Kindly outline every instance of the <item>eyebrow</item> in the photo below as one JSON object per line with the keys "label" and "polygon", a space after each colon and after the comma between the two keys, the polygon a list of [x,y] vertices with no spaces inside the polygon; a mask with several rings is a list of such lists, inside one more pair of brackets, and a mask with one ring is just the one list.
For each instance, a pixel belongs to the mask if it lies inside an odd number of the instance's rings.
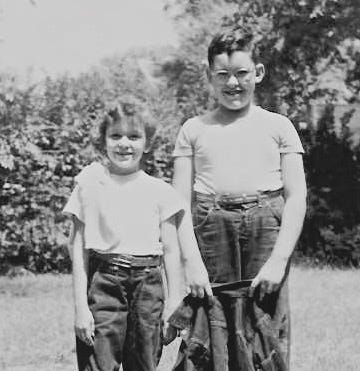
{"label": "eyebrow", "polygon": [[218,68],[213,70],[216,71],[224,71],[228,72],[229,71],[240,71],[245,70],[243,71],[248,71],[252,69],[252,67],[242,67],[231,69],[225,68],[226,67],[222,68]]}

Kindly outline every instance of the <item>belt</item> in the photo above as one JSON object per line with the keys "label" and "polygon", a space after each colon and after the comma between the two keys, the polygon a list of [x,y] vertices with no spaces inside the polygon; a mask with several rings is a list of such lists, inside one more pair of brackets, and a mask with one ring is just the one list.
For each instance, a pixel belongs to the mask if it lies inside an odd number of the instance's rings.
{"label": "belt", "polygon": [[283,188],[277,190],[271,191],[260,192],[256,194],[226,195],[228,194],[205,194],[196,192],[195,196],[196,200],[205,201],[212,201],[216,203],[221,206],[221,205],[228,206],[234,206],[251,203],[258,203],[262,200],[270,198],[274,198],[283,195]]}
{"label": "belt", "polygon": [[252,281],[251,279],[246,279],[244,280],[234,281],[226,283],[211,283],[211,286],[213,294],[217,296],[224,295],[226,295],[232,297],[247,297],[249,293],[249,289],[251,285]]}
{"label": "belt", "polygon": [[159,255],[153,255],[139,256],[123,254],[96,254],[97,258],[100,260],[99,269],[101,271],[117,271],[121,268],[140,268],[157,267],[161,265],[162,261],[162,257]]}

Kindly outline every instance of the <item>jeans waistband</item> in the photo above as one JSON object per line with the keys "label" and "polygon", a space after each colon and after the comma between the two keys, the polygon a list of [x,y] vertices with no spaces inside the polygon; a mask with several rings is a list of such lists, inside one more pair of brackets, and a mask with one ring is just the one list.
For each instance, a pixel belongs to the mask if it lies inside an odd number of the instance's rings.
{"label": "jeans waistband", "polygon": [[234,206],[251,203],[256,203],[268,198],[274,198],[283,195],[283,188],[277,190],[271,191],[259,192],[255,194],[238,194],[240,195],[234,194],[230,195],[224,194],[205,194],[196,192],[195,195],[196,200],[203,201],[211,201],[220,205],[230,206]]}
{"label": "jeans waistband", "polygon": [[97,257],[100,261],[99,269],[102,270],[107,269],[115,270],[119,268],[140,268],[157,267],[161,265],[162,261],[162,257],[159,255],[150,255],[140,256],[124,254],[97,254]]}
{"label": "jeans waistband", "polygon": [[252,281],[251,279],[245,279],[247,280],[242,280],[225,283],[212,283],[211,286],[213,294],[217,296],[224,295],[226,295],[232,297],[247,297],[249,293],[249,289],[251,285]]}

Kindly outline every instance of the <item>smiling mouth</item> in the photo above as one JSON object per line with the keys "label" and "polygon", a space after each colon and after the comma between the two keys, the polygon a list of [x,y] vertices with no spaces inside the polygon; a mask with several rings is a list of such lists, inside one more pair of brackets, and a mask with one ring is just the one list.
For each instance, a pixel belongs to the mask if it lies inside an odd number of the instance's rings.
{"label": "smiling mouth", "polygon": [[243,90],[237,89],[235,90],[231,90],[225,91],[223,92],[227,95],[234,96],[238,96],[243,93]]}
{"label": "smiling mouth", "polygon": [[134,154],[130,153],[123,153],[115,152],[116,156],[121,157],[130,157]]}

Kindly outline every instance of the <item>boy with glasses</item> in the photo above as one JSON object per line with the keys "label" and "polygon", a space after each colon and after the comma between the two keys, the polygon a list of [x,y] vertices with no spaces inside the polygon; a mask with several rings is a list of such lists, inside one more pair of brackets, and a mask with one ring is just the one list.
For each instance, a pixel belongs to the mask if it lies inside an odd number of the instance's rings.
{"label": "boy with glasses", "polygon": [[[194,227],[200,250],[212,285],[250,280],[249,297],[269,318],[279,345],[277,357],[281,357],[284,365],[289,363],[289,314],[287,288],[287,278],[291,255],[301,231],[306,208],[306,186],[302,160],[303,148],[295,128],[285,116],[265,110],[253,103],[255,86],[262,81],[265,73],[264,65],[258,61],[252,34],[243,29],[215,35],[208,49],[208,78],[218,104],[216,109],[188,120],[182,127],[178,135],[174,152],[175,159],[173,184],[192,205]],[[259,352],[253,339],[246,339],[255,369],[264,369],[266,363],[274,362],[275,353],[266,354]],[[229,336],[246,332],[240,319],[233,329],[228,326]],[[230,370],[237,369],[235,355],[228,354]],[[236,307],[236,297],[229,307],[224,304],[224,312]],[[247,303],[244,311],[250,310]],[[233,315],[228,313],[227,319]]]}

